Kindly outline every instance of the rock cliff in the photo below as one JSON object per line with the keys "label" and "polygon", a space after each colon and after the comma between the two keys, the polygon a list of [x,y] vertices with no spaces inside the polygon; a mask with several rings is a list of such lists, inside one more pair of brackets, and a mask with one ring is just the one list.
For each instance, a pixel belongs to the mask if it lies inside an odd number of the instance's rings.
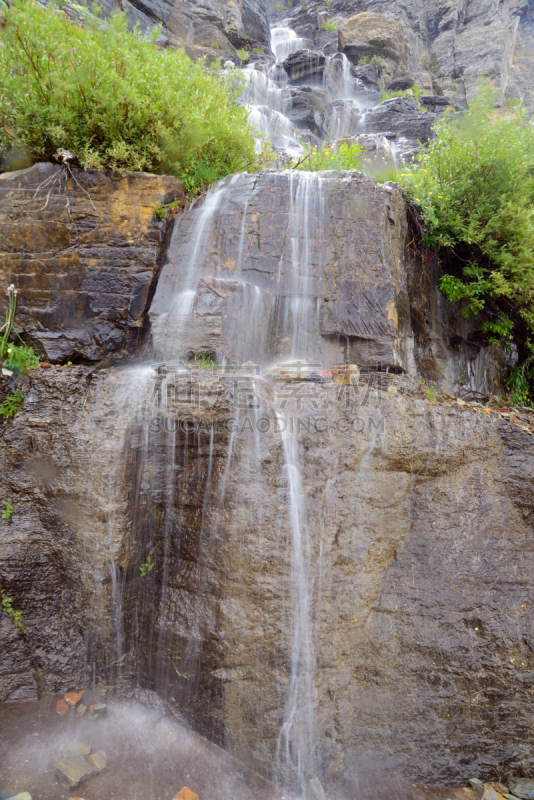
{"label": "rock cliff", "polygon": [[[332,20],[339,24],[339,46],[349,55],[372,54],[392,58],[397,66],[410,71],[419,85],[429,94],[445,95],[456,105],[462,106],[474,97],[481,78],[488,78],[500,92],[501,101],[520,99],[532,114],[534,110],[534,95],[532,89],[532,71],[534,43],[532,6],[525,0],[512,0],[504,3],[490,0],[474,3],[463,0],[430,3],[365,0],[332,0],[328,4],[312,1],[288,5],[283,11],[276,6],[271,13],[277,19],[284,17],[299,34],[311,37],[325,36],[318,31],[321,20]],[[393,31],[395,24],[402,26],[394,40],[380,29],[389,25]]]}
{"label": "rock cliff", "polygon": [[[130,696],[139,688],[157,691],[170,708],[257,771],[292,783],[311,773],[355,784],[367,775],[426,782],[455,782],[468,774],[529,773],[533,768],[529,698],[534,647],[530,589],[534,576],[534,448],[531,424],[447,399],[431,402],[418,380],[435,371],[444,385],[455,384],[462,363],[486,386],[500,375],[497,357],[469,344],[469,333],[438,297],[435,269],[404,255],[406,225],[399,191],[354,171],[315,176],[271,172],[228,178],[201,203],[177,219],[167,244],[151,309],[153,344],[166,361],[111,369],[59,365],[2,380],[2,396],[23,392],[22,410],[3,428],[1,506],[13,505],[12,516],[1,519],[0,588],[22,615],[22,629],[1,615],[0,700],[34,700],[39,694],[83,687],[90,679],[104,691]],[[344,347],[362,366],[361,381],[347,385],[273,382],[271,373],[258,378],[254,364],[224,373],[201,361],[185,369],[180,357],[218,355],[232,361],[292,356],[291,343],[316,359],[343,358]],[[144,237],[152,229],[159,248],[161,229],[149,222],[146,196],[140,190],[129,223]],[[118,189],[108,178],[86,175],[82,187],[109,209]],[[139,176],[150,199],[177,186]],[[74,219],[82,231],[94,213],[88,198]],[[26,253],[19,273],[12,270],[6,280],[23,280],[31,261]],[[4,177],[21,189],[32,171]],[[114,251],[114,240],[98,251],[103,264]],[[49,242],[46,253],[61,253],[63,239]],[[56,304],[62,309],[63,296],[56,283]],[[350,321],[366,330],[345,330]],[[463,346],[451,344],[454,329]]]}
{"label": "rock cliff", "polygon": [[181,183],[172,178],[138,173],[113,175],[73,168],[70,172],[53,164],[39,163],[26,170],[0,174],[0,278],[4,286],[14,283],[20,289],[17,324],[20,334],[36,346],[45,360],[64,362],[71,360],[98,361],[108,356],[132,352],[141,341],[146,324],[146,314],[163,254],[165,222],[153,219],[156,205],[184,197]]}

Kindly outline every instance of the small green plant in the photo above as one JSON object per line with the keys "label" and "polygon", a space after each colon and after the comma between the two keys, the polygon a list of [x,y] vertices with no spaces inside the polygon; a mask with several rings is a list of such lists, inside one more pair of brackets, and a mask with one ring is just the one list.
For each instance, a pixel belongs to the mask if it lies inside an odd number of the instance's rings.
{"label": "small green plant", "polygon": [[424,95],[424,90],[416,84],[413,84],[409,90],[402,90],[382,91],[380,97],[380,101],[383,102],[387,100],[399,97],[418,97]]}
{"label": "small green plant", "polygon": [[154,219],[158,220],[165,219],[176,216],[183,208],[183,202],[179,199],[167,204],[156,204],[154,208]]}
{"label": "small green plant", "polygon": [[238,49],[236,52],[241,61],[241,62],[245,63],[250,59],[250,55],[248,51],[245,49]]}
{"label": "small green plant", "polygon": [[155,565],[150,555],[148,555],[146,560],[140,567],[141,578],[145,576],[152,570]]}
{"label": "small green plant", "polygon": [[427,398],[430,402],[431,401],[435,398],[437,394],[437,390],[435,389],[430,388],[428,389],[427,390]]}
{"label": "small green plant", "polygon": [[13,513],[14,507],[11,503],[7,503],[5,508],[2,508],[2,518],[5,519],[10,520]]}
{"label": "small green plant", "polygon": [[360,66],[370,65],[376,68],[380,75],[386,70],[387,65],[385,61],[380,56],[376,55],[371,57],[367,56],[360,58],[358,62]]}
{"label": "small green plant", "polygon": [[307,150],[304,155],[294,160],[286,168],[304,171],[317,171],[338,169],[342,170],[361,169],[362,148],[358,145],[346,142],[336,147],[327,145],[320,148],[312,147]]}
{"label": "small green plant", "polygon": [[283,4],[279,3],[274,3],[271,5],[271,9],[276,10],[282,11],[285,10],[285,6]]}
{"label": "small green plant", "polygon": [[7,420],[13,417],[21,410],[24,399],[24,395],[15,390],[14,395],[6,397],[2,404],[0,406],[0,415],[3,415]]}
{"label": "small green plant", "polygon": [[19,294],[12,283],[8,288],[8,307],[6,313],[6,321],[4,325],[0,330],[2,334],[0,341],[0,358],[2,362],[3,369],[10,372],[25,373],[30,369],[36,369],[39,365],[39,358],[35,351],[21,340],[22,344],[18,346],[8,341],[13,332],[18,336],[14,329],[14,325],[17,303],[17,294]]}
{"label": "small green plant", "polygon": [[7,596],[1,589],[0,591],[0,596],[1,598],[0,605],[3,611],[10,616],[12,623],[17,627],[23,631],[22,618],[22,612],[14,609],[12,603],[13,603],[12,598]]}
{"label": "small green plant", "polygon": [[212,369],[216,366],[216,362],[209,355],[202,353],[194,356],[189,363],[195,368],[200,369]]}
{"label": "small green plant", "polygon": [[510,396],[510,401],[515,404],[521,406],[532,406],[534,403],[534,397],[530,393],[534,384],[534,356],[530,355],[521,365],[510,368],[507,381],[507,386]]}
{"label": "small green plant", "polygon": [[219,43],[216,42],[209,44],[210,48],[218,50],[220,47]]}
{"label": "small green plant", "polygon": [[439,64],[435,59],[431,59],[428,65],[428,69],[438,77],[441,77],[441,68]]}
{"label": "small green plant", "polygon": [[323,30],[331,32],[334,32],[338,30],[338,23],[337,23],[332,20],[328,20],[324,19],[325,20],[322,20],[320,25]]}

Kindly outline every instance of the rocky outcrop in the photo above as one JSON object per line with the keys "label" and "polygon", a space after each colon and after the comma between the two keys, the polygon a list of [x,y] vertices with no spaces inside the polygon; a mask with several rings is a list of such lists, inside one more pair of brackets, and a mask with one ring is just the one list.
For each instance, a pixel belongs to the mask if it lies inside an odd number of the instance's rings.
{"label": "rocky outcrop", "polygon": [[[358,171],[314,173],[273,171],[227,179],[207,207],[177,219],[150,313],[154,328],[153,341],[160,355],[198,353],[216,354],[235,364],[251,359],[262,365],[291,355],[291,348],[298,347],[298,356],[337,364],[346,357],[354,363],[395,368],[408,372],[413,371],[404,252],[405,208],[400,189],[394,184],[382,185]],[[178,292],[189,289],[194,299],[186,336],[180,338],[180,320],[173,315]],[[243,339],[240,321],[244,312],[257,321],[249,337]],[[198,236],[202,236],[202,250],[194,246]],[[296,331],[299,342],[291,341]],[[193,263],[191,253],[199,260]]]}
{"label": "rocky outcrop", "polygon": [[[81,685],[87,643],[93,643],[88,659],[107,684],[156,686],[172,707],[181,708],[196,725],[256,769],[271,773],[284,709],[292,643],[292,534],[283,442],[272,409],[272,389],[253,386],[250,378],[196,373],[192,382],[171,374],[163,378],[159,403],[143,390],[141,373],[99,373],[88,387],[86,367],[40,370],[26,390],[25,407],[5,429],[3,501],[22,499],[10,521],[2,520],[1,585],[23,615],[25,651],[2,652],[4,700],[33,696],[38,678],[49,691]],[[494,764],[513,772],[533,771],[529,701],[533,621],[529,595],[534,573],[533,438],[497,415],[428,403],[406,379],[390,378],[390,392],[371,387],[279,387],[278,408],[292,422],[306,496],[302,509],[312,588],[314,757],[324,776],[342,772],[347,780],[401,775],[413,782],[458,782],[466,773],[489,777]],[[117,413],[117,400],[131,392],[145,396],[127,425]],[[138,571],[149,551],[156,566],[143,578]],[[117,640],[126,654],[118,666]],[[29,677],[25,696],[19,691],[26,673]]]}
{"label": "rocky outcrop", "polygon": [[343,21],[339,28],[339,49],[356,65],[360,59],[376,56],[391,60],[397,67],[403,67],[407,65],[408,51],[405,40],[403,27],[399,22],[382,14],[367,12],[363,12]]}
{"label": "rocky outcrop", "polygon": [[291,82],[298,83],[308,83],[316,81],[321,85],[323,76],[325,59],[324,53],[319,52],[315,52],[308,50],[302,50],[294,52],[283,62],[283,66]]}
{"label": "rocky outcrop", "polygon": [[[222,55],[239,63],[236,49],[246,48],[251,51],[258,47],[262,52],[270,53],[270,37],[266,6],[263,0],[232,0],[225,2],[213,0],[121,0],[120,7],[126,11],[132,24],[138,23],[144,32],[148,32],[155,24],[163,23],[163,31],[159,41],[163,46],[184,47],[189,56],[195,59],[203,57],[209,62]],[[116,0],[100,0],[100,4],[110,11],[116,10]]]}
{"label": "rocky outcrop", "polygon": [[380,133],[387,136],[391,134],[395,137],[403,137],[413,142],[413,146],[417,148],[417,142],[426,143],[433,135],[433,129],[436,119],[433,114],[420,110],[415,99],[399,97],[388,100],[370,110],[365,117],[365,129],[367,133]]}
{"label": "rocky outcrop", "polygon": [[19,301],[16,321],[20,334],[37,348],[45,360],[62,363],[69,360],[97,361],[108,356],[132,352],[142,339],[146,323],[146,314],[163,252],[166,222],[154,220],[154,206],[184,197],[181,184],[173,178],[140,173],[104,174],[94,170],[82,171],[73,167],[68,173],[63,167],[39,162],[28,170],[0,174],[0,279],[5,287],[12,283],[19,289]]}
{"label": "rocky outcrop", "polygon": [[[321,19],[333,19],[339,24],[340,38],[350,19],[366,14],[374,18],[381,18],[384,27],[400,24],[404,33],[399,35],[396,49],[392,42],[392,57],[400,58],[401,53],[407,53],[407,60],[401,64],[414,74],[417,84],[429,94],[443,94],[455,105],[463,106],[476,95],[481,76],[487,78],[499,92],[501,104],[507,99],[518,99],[524,102],[530,114],[534,113],[534,97],[532,89],[532,55],[534,48],[534,27],[532,10],[526,0],[511,0],[502,4],[496,0],[488,0],[469,6],[459,0],[453,0],[443,3],[436,0],[423,4],[415,0],[409,2],[365,0],[357,4],[350,0],[332,0],[327,4],[318,4],[312,1],[289,5],[283,12],[271,10],[272,17],[283,16],[297,32],[306,29],[308,36],[320,37],[318,13]],[[367,47],[370,53],[373,48],[364,41],[356,46]],[[380,45],[372,51],[380,55]]]}

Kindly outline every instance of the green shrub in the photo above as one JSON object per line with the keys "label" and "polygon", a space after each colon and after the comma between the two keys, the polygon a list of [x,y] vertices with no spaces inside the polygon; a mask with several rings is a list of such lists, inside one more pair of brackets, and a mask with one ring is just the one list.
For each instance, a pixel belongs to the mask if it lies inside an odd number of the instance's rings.
{"label": "green shrub", "polygon": [[379,74],[381,74],[385,71],[387,66],[385,62],[380,56],[376,55],[371,57],[367,56],[359,59],[358,64],[361,66],[370,65],[374,67],[378,70]]}
{"label": "green shrub", "polygon": [[327,31],[334,32],[338,30],[338,24],[335,22],[331,20],[322,20],[320,26],[323,30]]}
{"label": "green shrub", "polygon": [[15,0],[6,12],[0,52],[0,151],[12,145],[25,147],[37,161],[50,159],[58,147],[74,152],[83,168],[109,168],[174,174],[183,180],[188,190],[193,191],[232,172],[259,169],[262,158],[255,153],[253,130],[247,120],[247,110],[237,104],[241,86],[236,77],[231,81],[191,61],[183,51],[163,50],[155,44],[160,30],[153,30],[150,40],[142,37],[138,30],[128,32],[126,14],[117,12],[104,22],[84,9],[78,10],[84,25],[74,23],[52,2],[45,8],[33,0]]}
{"label": "green shrub", "polygon": [[495,92],[484,86],[463,115],[446,114],[437,126],[437,136],[418,157],[416,164],[399,173],[399,180],[408,196],[418,207],[425,231],[425,244],[439,250],[447,259],[447,272],[441,280],[441,289],[452,302],[463,302],[463,315],[485,311],[486,320],[481,327],[491,343],[515,339],[523,360],[534,347],[534,129],[527,119],[523,109],[516,107],[499,110],[494,107]]}
{"label": "green shrub", "polygon": [[245,63],[250,59],[250,55],[248,51],[244,49],[240,49],[236,51],[241,61],[241,62]]}
{"label": "green shrub", "polygon": [[309,148],[304,155],[289,164],[287,168],[305,171],[317,171],[339,169],[344,170],[357,169],[361,169],[361,162],[362,148],[358,145],[351,143],[344,143],[336,147],[331,147],[327,145],[320,148]]}
{"label": "green shrub", "polygon": [[8,419],[13,417],[21,410],[24,399],[24,395],[15,390],[14,395],[6,397],[2,404],[0,406],[0,415],[4,416]]}
{"label": "green shrub", "polygon": [[416,84],[413,84],[410,90],[402,90],[382,91],[380,95],[380,102],[384,102],[384,101],[398,97],[417,97],[421,96],[425,94],[424,90]]}

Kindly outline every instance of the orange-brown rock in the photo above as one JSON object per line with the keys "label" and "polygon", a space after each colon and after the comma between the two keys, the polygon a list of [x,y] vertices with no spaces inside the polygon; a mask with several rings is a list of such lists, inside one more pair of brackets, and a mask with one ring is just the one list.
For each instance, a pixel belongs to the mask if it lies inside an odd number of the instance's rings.
{"label": "orange-brown rock", "polygon": [[[159,266],[167,222],[154,220],[154,206],[183,196],[182,183],[171,177],[140,173],[104,174],[95,170],[85,171],[39,162],[27,170],[0,174],[0,282],[6,286],[12,283],[19,289],[17,322],[23,335],[35,344],[46,361],[62,362],[78,358],[95,361],[114,354],[131,351],[143,332],[148,301]],[[0,302],[5,306],[7,298],[2,296]]]}
{"label": "orange-brown rock", "polygon": [[175,796],[172,800],[199,800],[199,796],[194,792],[187,787],[183,787]]}
{"label": "orange-brown rock", "polygon": [[57,701],[56,706],[56,712],[61,715],[64,715],[68,713],[69,709],[69,704],[63,699],[61,699]]}
{"label": "orange-brown rock", "polygon": [[64,695],[65,700],[69,706],[74,707],[77,705],[84,695],[84,691],[79,692],[69,692]]}

